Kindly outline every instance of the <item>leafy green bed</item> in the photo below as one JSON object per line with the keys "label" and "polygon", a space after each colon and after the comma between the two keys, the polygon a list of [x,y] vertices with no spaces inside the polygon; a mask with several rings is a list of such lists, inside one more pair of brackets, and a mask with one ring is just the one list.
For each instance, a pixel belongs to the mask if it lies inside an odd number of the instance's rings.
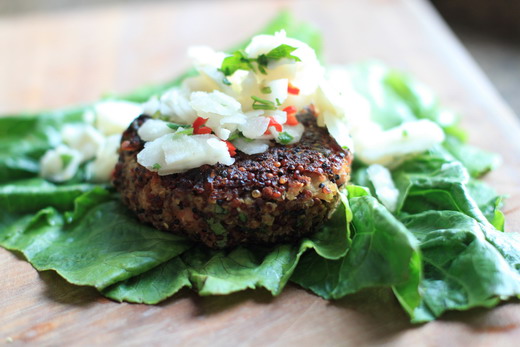
{"label": "leafy green bed", "polygon": [[[71,283],[96,287],[103,295],[118,301],[155,304],[169,297],[186,286],[203,295],[227,294],[245,289],[263,287],[276,296],[290,280],[326,299],[336,299],[368,287],[390,287],[414,323],[433,320],[447,310],[463,310],[478,306],[491,307],[500,301],[520,294],[520,239],[517,233],[504,233],[504,216],[499,210],[502,198],[477,178],[493,168],[497,162],[497,157],[464,144],[465,136],[454,120],[446,123],[446,110],[420,85],[408,76],[375,63],[352,66],[356,87],[372,104],[376,118],[384,128],[390,128],[410,119],[427,118],[441,124],[448,138],[444,144],[403,163],[391,172],[400,193],[397,212],[391,213],[379,202],[365,167],[355,162],[353,179],[342,204],[325,227],[297,244],[282,244],[272,248],[252,246],[223,251],[208,250],[181,237],[161,232],[140,223],[126,210],[110,187],[84,183],[80,173],[74,180],[62,185],[53,184],[38,178],[38,160],[46,150],[56,145],[63,124],[80,122],[84,108],[0,118],[0,245],[10,250],[21,251],[37,270],[54,270]],[[320,37],[316,30],[307,24],[297,22],[284,12],[262,32],[271,33],[284,28],[288,34],[319,49]],[[163,85],[144,88],[121,99],[142,101],[178,83],[182,78]]]}

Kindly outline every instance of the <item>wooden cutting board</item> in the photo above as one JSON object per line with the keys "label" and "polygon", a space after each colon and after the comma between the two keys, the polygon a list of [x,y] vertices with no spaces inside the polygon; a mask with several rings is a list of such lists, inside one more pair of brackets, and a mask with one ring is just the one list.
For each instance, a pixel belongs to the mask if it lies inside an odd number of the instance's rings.
{"label": "wooden cutting board", "polygon": [[[322,1],[317,2],[299,1],[184,1],[98,8],[0,19],[0,113],[46,109],[94,101],[103,93],[111,91],[125,92],[143,84],[168,80],[187,66],[186,47],[195,44],[209,44],[222,49],[247,38],[284,7],[291,8],[299,18],[314,22],[324,32],[326,60],[331,63],[346,63],[368,58],[378,58],[394,66],[408,70],[436,89],[445,103],[464,114],[464,124],[471,134],[471,141],[483,148],[503,154],[504,165],[486,179],[500,192],[511,195],[505,207],[509,231],[520,232],[520,127],[517,120],[448,29],[426,2],[406,0]],[[520,304],[514,301],[490,310],[476,309],[467,312],[446,314],[442,319],[425,325],[412,326],[389,290],[368,290],[331,303],[290,284],[279,297],[273,298],[264,291],[251,291],[228,296],[200,298],[186,290],[157,306],[118,304],[102,298],[94,289],[70,285],[52,272],[37,273],[22,257],[0,249],[0,342],[31,343],[38,345],[92,344],[225,345],[349,345],[359,344],[426,345],[513,345],[520,337]]]}

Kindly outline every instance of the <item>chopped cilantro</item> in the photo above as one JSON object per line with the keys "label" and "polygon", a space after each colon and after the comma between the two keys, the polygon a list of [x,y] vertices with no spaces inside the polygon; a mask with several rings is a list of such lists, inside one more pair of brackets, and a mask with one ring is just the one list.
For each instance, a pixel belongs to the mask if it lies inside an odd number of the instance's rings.
{"label": "chopped cilantro", "polygon": [[159,163],[155,163],[152,167],[153,170],[159,170],[161,169],[161,165]]}
{"label": "chopped cilantro", "polygon": [[259,72],[265,75],[267,74],[267,71],[265,69],[267,66],[267,62],[264,64],[259,62],[264,60],[262,59],[261,61],[260,58],[264,55],[260,55],[258,59],[257,57],[258,67]]}
{"label": "chopped cilantro", "polygon": [[409,135],[409,133],[405,128],[402,132],[402,136],[403,138],[407,138]]}
{"label": "chopped cilantro", "polygon": [[281,44],[281,45],[275,48],[268,53],[266,55],[267,58],[275,60],[286,58],[293,59],[298,62],[302,60],[301,59],[297,57],[290,54],[298,48],[296,48],[285,44]]}
{"label": "chopped cilantro", "polygon": [[247,142],[251,142],[255,140],[246,137],[239,131],[235,131],[229,136],[228,141],[233,141],[239,138],[240,138]]}
{"label": "chopped cilantro", "polygon": [[183,128],[178,128],[183,130],[179,130],[173,135],[193,135],[194,129],[191,127],[185,129]]}
{"label": "chopped cilantro", "polygon": [[276,110],[276,106],[275,106],[274,102],[264,99],[255,96],[251,96],[251,97],[254,101],[252,107],[253,109],[258,110]]}
{"label": "chopped cilantro", "polygon": [[240,133],[237,131],[235,132],[234,132],[229,136],[228,141],[232,141],[240,137]]}
{"label": "chopped cilantro", "polygon": [[280,143],[285,145],[290,143],[294,138],[293,136],[286,132],[281,132],[280,134],[279,132],[278,140]]}
{"label": "chopped cilantro", "polygon": [[167,123],[167,126],[171,129],[176,130],[180,128],[186,126],[184,125],[183,125],[175,123]]}
{"label": "chopped cilantro", "polygon": [[231,84],[231,82],[226,78],[228,77],[224,77],[222,81],[223,83],[224,84],[230,86]]}
{"label": "chopped cilantro", "polygon": [[271,88],[269,87],[263,87],[261,90],[262,93],[265,94],[271,94],[272,92]]}
{"label": "chopped cilantro", "polygon": [[281,106],[281,102],[280,102],[279,98],[276,98],[276,102],[277,106]]}
{"label": "chopped cilantro", "polygon": [[[232,55],[225,58],[222,63],[220,69],[224,74],[225,76],[229,76],[238,70],[255,71],[254,63],[256,63],[259,72],[263,74],[267,74],[266,69],[270,60],[277,60],[285,58],[292,59],[296,61],[302,61],[297,57],[290,54],[298,48],[296,48],[285,44],[281,44],[266,54],[261,54],[256,58],[249,58],[244,50],[236,50]],[[225,77],[222,82],[225,84],[230,85],[229,81]]]}
{"label": "chopped cilantro", "polygon": [[232,75],[235,71],[240,70],[250,70],[254,71],[254,68],[252,64],[254,60],[247,57],[247,54],[242,50],[238,50],[233,53],[232,56],[227,57],[224,59],[220,69],[226,77]]}
{"label": "chopped cilantro", "polygon": [[260,54],[256,60],[260,68],[261,67],[267,67],[269,61],[267,56],[265,54]]}
{"label": "chopped cilantro", "polygon": [[67,167],[72,161],[73,160],[73,156],[70,154],[61,154],[60,156],[61,162],[62,160],[63,167]]}

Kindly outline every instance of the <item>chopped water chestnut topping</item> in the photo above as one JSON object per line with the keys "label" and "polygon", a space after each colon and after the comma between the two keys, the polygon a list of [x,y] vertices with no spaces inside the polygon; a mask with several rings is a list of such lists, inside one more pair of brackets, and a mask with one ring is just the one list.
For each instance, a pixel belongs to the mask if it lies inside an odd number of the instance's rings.
{"label": "chopped water chestnut topping", "polygon": [[186,170],[206,164],[213,165],[219,163],[226,165],[231,165],[235,160],[231,158],[227,144],[214,135],[209,134],[205,135],[176,135],[165,135],[151,142],[146,142],[143,150],[137,154],[137,162],[152,171],[157,171],[159,175],[166,175],[186,171]]}
{"label": "chopped water chestnut topping", "polygon": [[[325,127],[341,148],[352,152],[356,147],[360,159],[367,164],[386,164],[407,155],[417,153],[442,140],[442,130],[432,122],[412,124],[392,129],[382,129],[372,118],[370,106],[364,97],[360,96],[351,86],[351,77],[346,68],[325,70],[317,58],[313,49],[303,42],[287,37],[283,30],[272,35],[260,35],[253,37],[249,45],[230,54],[215,51],[209,47],[194,47],[189,50],[197,75],[185,79],[182,84],[152,98],[142,106],[144,114],[154,117],[145,122],[139,132],[141,139],[151,144],[142,150],[138,159],[140,164],[148,168],[157,163],[162,167],[157,171],[160,175],[191,169],[203,164],[226,163],[239,151],[251,155],[265,152],[273,142],[284,145],[292,145],[300,140],[305,129],[296,116],[297,112],[308,108],[315,117],[318,126]],[[216,156],[197,140],[189,149],[185,147],[193,136],[210,136],[220,141],[226,153]],[[178,143],[177,151],[190,151],[192,160],[166,160],[164,156],[172,154],[160,145],[151,145],[157,141],[165,144]],[[120,106],[130,109],[128,103]],[[161,140],[167,134],[169,141]],[[207,152],[195,154],[198,150]]]}
{"label": "chopped water chestnut topping", "polygon": [[[254,36],[248,46],[231,54],[216,51],[208,47],[195,47],[188,50],[198,75],[184,79],[181,85],[151,98],[142,105],[124,101],[106,101],[98,103],[86,116],[90,121],[90,128],[67,128],[63,135],[63,145],[76,151],[72,160],[59,160],[62,169],[49,169],[54,158],[60,158],[57,154],[49,153],[44,176],[57,181],[71,178],[81,163],[94,160],[88,167],[97,169],[88,175],[100,179],[116,161],[116,150],[109,146],[110,155],[101,152],[109,135],[119,136],[131,120],[140,114],[151,116],[139,130],[139,136],[147,143],[153,143],[166,136],[174,143],[187,144],[182,138],[193,136],[211,136],[224,143],[227,157],[220,155],[216,160],[209,151],[195,155],[194,150],[205,150],[206,146],[198,145],[188,149],[179,146],[177,150],[192,152],[194,161],[174,161],[156,157],[149,148],[153,148],[166,155],[164,148],[156,146],[146,147],[139,158],[141,164],[151,170],[154,164],[160,164],[159,174],[180,172],[206,164],[231,162],[229,155],[241,151],[247,154],[257,154],[266,151],[273,142],[287,145],[298,143],[305,129],[296,116],[297,111],[309,108],[315,116],[318,126],[325,127],[341,148],[357,153],[357,157],[367,164],[387,165],[443,142],[443,132],[437,124],[424,120],[405,123],[394,128],[384,129],[372,119],[371,105],[352,86],[352,78],[347,68],[332,68],[327,70],[320,64],[313,49],[303,42],[287,37],[283,30],[272,35]],[[133,149],[123,145],[122,151]]]}
{"label": "chopped water chestnut topping", "polygon": [[[263,35],[255,36],[246,48],[229,54],[215,51],[208,47],[195,47],[188,50],[199,75],[185,79],[181,86],[173,88],[163,94],[151,98],[143,107],[144,112],[155,119],[148,119],[143,125],[144,130],[139,132],[143,141],[166,143],[162,136],[173,134],[170,140],[179,144],[185,144],[179,139],[192,136],[213,136],[223,141],[228,149],[228,155],[234,156],[238,150],[250,155],[265,152],[269,147],[270,143],[291,144],[298,142],[302,136],[304,129],[295,116],[298,109],[303,109],[313,103],[321,80],[324,76],[324,70],[318,60],[314,51],[305,43],[287,37],[283,30],[273,35]],[[141,152],[137,162],[150,169],[155,163],[160,165],[159,175],[169,172],[179,172],[205,164],[212,164],[216,160],[208,153],[202,153],[190,161],[167,161],[162,157],[167,154],[163,146],[149,144]],[[204,146],[193,146],[187,151],[202,150]],[[152,148],[160,153],[152,153]],[[228,159],[217,162],[225,163]],[[178,147],[184,151],[184,147]]]}

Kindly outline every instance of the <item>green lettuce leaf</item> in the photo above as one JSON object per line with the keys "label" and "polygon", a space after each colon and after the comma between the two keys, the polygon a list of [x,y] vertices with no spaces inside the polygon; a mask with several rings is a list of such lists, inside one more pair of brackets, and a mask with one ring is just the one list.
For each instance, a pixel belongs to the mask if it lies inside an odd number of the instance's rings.
{"label": "green lettuce leaf", "polygon": [[[344,209],[339,212],[343,214],[343,222],[333,227],[326,227],[312,239],[304,240],[300,245],[292,246],[286,245],[276,251],[238,249],[230,254],[213,253],[204,249],[184,254],[185,260],[189,265],[190,282],[184,277],[189,271],[182,271],[186,265],[179,255],[192,246],[182,238],[160,232],[139,224],[121,205],[106,194],[96,191],[80,196],[84,192],[93,189],[94,185],[69,183],[57,185],[35,178],[39,169],[39,159],[45,151],[59,143],[61,126],[70,123],[83,122],[85,107],[56,111],[24,116],[20,115],[0,118],[0,184],[0,205],[5,208],[0,212],[1,245],[9,249],[21,251],[38,270],[53,269],[72,283],[90,285],[106,290],[107,295],[117,299],[129,295],[135,303],[139,294],[139,288],[157,288],[155,296],[144,298],[140,302],[158,302],[189,283],[197,283],[201,293],[219,292],[218,286],[213,286],[219,277],[226,277],[225,273],[219,275],[219,259],[228,263],[226,271],[239,260],[251,267],[246,271],[239,267],[234,268],[234,275],[265,286],[274,292],[279,292],[292,272],[297,258],[306,249],[312,247],[327,257],[339,257],[345,254],[349,244]],[[296,21],[288,12],[283,12],[261,31],[265,34],[272,34],[283,29],[291,36],[303,40],[318,51],[321,45],[321,36],[315,28],[310,25]],[[142,88],[124,97],[107,97],[141,102],[178,84],[187,77],[194,75],[194,71],[189,71],[179,77],[163,84]],[[252,286],[229,276],[229,292]],[[161,282],[158,276],[165,273],[171,274]],[[63,213],[59,211],[70,210],[74,206],[74,211]],[[204,276],[208,278],[203,285],[201,280]],[[236,48],[244,47],[249,42],[245,42]],[[276,271],[274,264],[280,264]]]}
{"label": "green lettuce leaf", "polygon": [[82,194],[93,189],[95,185],[83,183],[79,184],[56,185],[40,178],[33,178],[31,179],[20,180],[10,183],[0,185],[0,206],[8,212],[13,213],[34,212],[49,206],[60,210],[68,210],[74,207],[74,200]]}
{"label": "green lettuce leaf", "polygon": [[505,217],[503,213],[500,209],[502,208],[504,197],[496,193],[496,191],[487,184],[478,180],[473,179],[468,182],[467,187],[470,195],[478,206],[488,221],[499,231],[504,231],[505,225]]}
{"label": "green lettuce leaf", "polygon": [[[502,239],[505,234],[489,228],[483,233],[484,226],[472,218],[460,212],[452,211],[428,211],[403,218],[403,224],[419,239],[423,262],[424,277],[419,286],[422,300],[419,305],[409,312],[414,322],[422,322],[434,319],[448,310],[465,310],[475,307],[493,307],[500,301],[520,294],[520,275],[517,269],[505,259],[495,245],[486,240],[486,234]],[[395,290],[398,297],[403,290],[410,289],[405,284]],[[517,234],[509,234],[516,239],[517,245],[520,240]],[[415,280],[411,285],[414,290],[417,284]]]}
{"label": "green lettuce leaf", "polygon": [[124,281],[122,281],[102,290],[102,294],[111,299],[121,302],[125,301],[135,303],[156,304],[170,297],[185,287],[191,287],[187,265],[178,256],[148,271]]}
{"label": "green lettuce leaf", "polygon": [[275,295],[279,294],[285,285],[295,266],[301,253],[298,247],[284,244],[273,247],[275,248],[238,247],[230,251],[221,251],[211,252],[204,249],[198,248],[186,253],[182,257],[189,268],[190,280],[200,295],[222,295],[244,290],[263,287]]}
{"label": "green lettuce leaf", "polygon": [[418,119],[406,102],[387,85],[383,82],[389,72],[388,68],[382,64],[373,62],[352,65],[349,70],[351,75],[354,88],[365,97],[370,104],[372,119],[380,125],[384,129],[388,129],[399,125],[405,122]]}
{"label": "green lettuce leaf", "polygon": [[79,122],[83,122],[83,118],[84,106],[79,108],[28,115],[22,115],[6,116],[0,117],[0,183],[6,183],[10,181],[15,180],[34,177],[38,175],[39,167],[39,160],[45,151],[58,145],[60,141],[60,130],[64,124]]}
{"label": "green lettuce leaf", "polygon": [[3,227],[0,231],[0,244],[5,248],[22,252],[30,263],[38,270],[54,270],[72,284],[89,285],[101,289],[119,281],[127,279],[150,269],[180,254],[190,247],[191,243],[180,237],[159,231],[141,224],[117,201],[113,201],[107,190],[95,189],[77,199],[77,208],[81,213],[70,214],[68,219],[53,208],[43,209],[33,217],[27,216],[8,226],[3,219]]}
{"label": "green lettuce leaf", "polygon": [[442,107],[438,99],[431,90],[409,75],[400,71],[389,68],[380,63],[372,62],[355,65],[350,68],[354,86],[361,94],[365,96],[371,105],[373,119],[386,130],[406,122],[421,119],[429,119],[442,127],[446,134],[446,140],[443,144],[445,151],[453,158],[461,162],[468,171],[472,177],[479,177],[497,167],[500,162],[499,156],[476,148],[465,143],[467,135],[459,126],[459,117],[449,110]]}
{"label": "green lettuce leaf", "polygon": [[[442,315],[445,311],[494,306],[501,300],[520,295],[520,239],[517,234],[504,233],[504,216],[500,210],[502,198],[486,185],[474,179],[497,166],[497,157],[464,144],[467,134],[458,126],[458,117],[442,107],[433,93],[410,76],[377,63],[353,65],[351,71],[355,88],[367,97],[374,111],[374,118],[385,130],[415,119],[428,118],[440,125],[448,136],[445,143],[406,161],[391,172],[399,193],[398,210],[393,215],[373,196],[373,187],[362,164],[355,162],[353,180],[361,186],[348,186],[348,199],[344,199],[329,222],[315,234],[294,244],[281,244],[274,247],[245,246],[227,250],[210,250],[178,236],[158,231],[137,221],[112,192],[99,186],[82,183],[81,175],[65,184],[53,184],[37,178],[40,157],[48,149],[58,145],[62,125],[83,122],[85,107],[38,114],[0,118],[0,246],[22,252],[37,270],[55,270],[70,283],[93,286],[113,300],[152,304],[162,301],[184,288],[192,288],[202,295],[220,295],[248,289],[262,288],[277,296],[289,279],[325,298],[339,298],[369,287],[391,287],[397,298],[414,322],[428,321]],[[269,35],[284,28],[289,36],[304,41],[320,53],[321,37],[314,27],[296,20],[287,12],[283,12],[261,32]],[[181,83],[183,79],[197,73],[192,70],[166,83],[140,89],[119,99],[141,102]],[[290,55],[291,51],[286,47],[276,57]],[[244,49],[247,41],[229,51]]]}
{"label": "green lettuce leaf", "polygon": [[348,199],[352,210],[352,226],[354,230],[352,244],[345,257],[338,260],[325,259],[314,252],[309,252],[303,256],[291,280],[325,298],[340,298],[348,294],[354,293],[364,288],[390,286],[404,282],[409,279],[410,266],[419,262],[420,256],[417,251],[417,242],[404,226],[387,210],[362,188],[350,188],[350,192],[357,195]]}
{"label": "green lettuce leaf", "polygon": [[[398,217],[408,230],[419,240],[422,257],[423,274],[412,273],[409,282],[394,286],[394,291],[399,300],[414,322],[422,322],[434,319],[448,310],[464,310],[474,307],[492,307],[500,301],[520,294],[520,277],[518,273],[520,261],[520,246],[518,234],[503,233],[503,216],[498,207],[501,198],[484,183],[471,179],[466,169],[460,162],[441,155],[439,151],[432,151],[405,162],[393,172],[393,177],[400,192],[400,207]],[[489,212],[485,216],[483,210]]]}
{"label": "green lettuce leaf", "polygon": [[303,253],[308,249],[312,249],[324,259],[339,259],[346,254],[350,246],[348,234],[348,224],[351,219],[351,211],[345,198],[342,202],[332,217],[321,230],[298,244],[282,244],[275,247],[262,247],[256,246],[240,247],[230,250],[210,250],[202,246],[195,246],[181,255],[149,271],[125,281],[116,284],[103,291],[104,295],[115,300],[152,304],[163,301],[184,287],[193,288],[201,295],[223,295],[247,289],[263,288],[277,296],[285,286]]}
{"label": "green lettuce leaf", "polygon": [[348,221],[350,217],[349,208],[345,199],[333,217],[322,230],[311,237],[303,240],[299,246],[283,244],[272,248],[248,247],[249,248],[239,247],[230,252],[224,251],[219,251],[212,254],[206,251],[200,252],[189,252],[183,256],[183,260],[190,266],[190,277],[195,287],[201,295],[220,294],[225,294],[249,288],[263,287],[275,295],[279,294],[292,274],[302,254],[308,249],[312,249],[323,259],[338,259],[346,254],[350,245],[348,238]]}
{"label": "green lettuce leaf", "polygon": [[444,143],[444,147],[459,161],[464,165],[472,177],[479,177],[497,168],[500,163],[500,158],[498,155],[491,153],[485,151],[469,145],[462,142],[458,139],[450,136],[449,135]]}

